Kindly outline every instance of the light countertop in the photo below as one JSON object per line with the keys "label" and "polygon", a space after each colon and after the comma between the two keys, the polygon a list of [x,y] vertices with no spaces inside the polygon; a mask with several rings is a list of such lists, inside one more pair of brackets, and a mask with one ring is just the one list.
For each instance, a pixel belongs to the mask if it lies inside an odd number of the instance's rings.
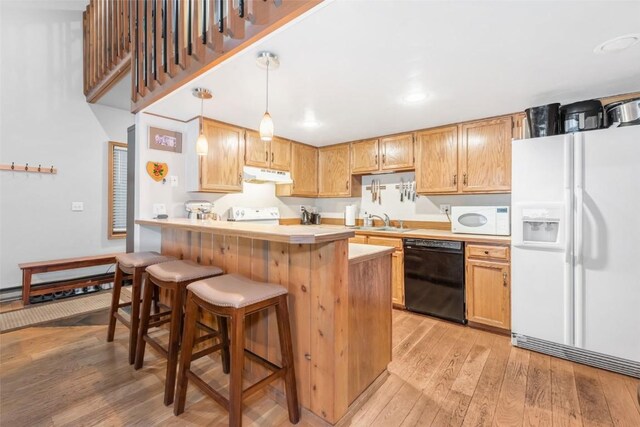
{"label": "light countertop", "polygon": [[223,221],[189,219],[185,218],[172,218],[170,219],[139,219],[134,222],[139,225],[183,229],[193,231],[250,238],[254,239],[294,244],[308,244],[321,243],[347,239],[355,236],[354,231],[345,227],[337,228],[331,228],[320,226],[286,225],[270,225]]}
{"label": "light countertop", "polygon": [[394,247],[363,244],[349,243],[349,263],[356,263],[365,261],[371,259],[377,258],[384,255],[393,253],[395,251]]}

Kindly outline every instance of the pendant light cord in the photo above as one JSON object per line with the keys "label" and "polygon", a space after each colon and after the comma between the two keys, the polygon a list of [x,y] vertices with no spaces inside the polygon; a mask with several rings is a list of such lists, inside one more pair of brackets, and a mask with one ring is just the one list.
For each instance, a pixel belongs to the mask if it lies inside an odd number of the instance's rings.
{"label": "pendant light cord", "polygon": [[267,70],[266,73],[266,111],[268,114],[269,96],[269,58],[267,58],[266,65]]}
{"label": "pendant light cord", "polygon": [[200,127],[200,133],[202,136],[203,132],[203,103],[204,99],[205,98],[201,97],[201,110]]}

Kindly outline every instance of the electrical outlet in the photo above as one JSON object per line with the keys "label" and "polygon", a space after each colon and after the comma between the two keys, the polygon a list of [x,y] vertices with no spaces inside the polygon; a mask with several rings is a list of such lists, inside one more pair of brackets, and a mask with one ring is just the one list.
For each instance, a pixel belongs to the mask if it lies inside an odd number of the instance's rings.
{"label": "electrical outlet", "polygon": [[440,212],[443,214],[450,214],[451,212],[451,205],[449,204],[441,204],[440,206],[439,204]]}
{"label": "electrical outlet", "polygon": [[304,205],[300,205],[299,211],[302,212],[307,209],[306,208]]}
{"label": "electrical outlet", "polygon": [[172,187],[178,187],[178,176],[177,176],[173,175],[175,176],[170,176],[169,179],[171,186]]}
{"label": "electrical outlet", "polygon": [[84,209],[83,202],[72,202],[71,206],[71,210],[75,212],[83,211]]}
{"label": "electrical outlet", "polygon": [[153,204],[153,214],[157,216],[158,215],[166,214],[166,206],[165,204],[157,203],[158,204]]}

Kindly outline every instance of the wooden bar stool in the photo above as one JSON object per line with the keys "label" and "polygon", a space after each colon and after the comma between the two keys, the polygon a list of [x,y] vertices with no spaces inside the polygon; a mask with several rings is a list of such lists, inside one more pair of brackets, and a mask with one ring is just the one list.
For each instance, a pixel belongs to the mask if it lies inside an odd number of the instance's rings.
{"label": "wooden bar stool", "polygon": [[[192,380],[195,385],[229,411],[229,426],[242,426],[242,401],[278,378],[284,378],[288,410],[291,423],[296,424],[300,418],[294,367],[292,344],[287,303],[287,290],[281,286],[253,281],[237,274],[231,274],[194,282],[188,286],[186,313],[181,356],[178,374],[177,397],[174,406],[174,415],[184,413],[188,381]],[[195,329],[199,308],[219,316],[231,317],[230,346],[231,350],[231,376],[229,384],[229,398],[227,399],[207,384],[190,369],[191,362],[211,352],[206,349],[194,354]],[[277,320],[282,356],[282,368],[244,348],[245,316],[268,308],[272,306],[276,308]],[[243,390],[243,365],[245,355],[273,372],[265,378]]]}
{"label": "wooden bar stool", "polygon": [[[129,339],[129,354],[128,356],[129,364],[133,364],[135,357],[139,323],[140,305],[140,300],[143,280],[146,275],[145,268],[154,264],[175,260],[174,257],[161,255],[156,252],[141,252],[137,253],[132,253],[120,254],[116,256],[116,263],[111,303],[107,336],[107,341],[112,342],[114,338],[116,320],[120,321],[130,330]],[[125,303],[120,303],[120,298],[123,281],[132,277],[132,287],[131,302]],[[117,311],[122,308],[131,306],[131,312],[128,320]]]}
{"label": "wooden bar stool", "polygon": [[[140,369],[143,365],[146,343],[150,344],[163,357],[167,359],[164,401],[165,405],[173,404],[176,376],[176,371],[183,319],[186,286],[195,281],[224,274],[220,268],[213,266],[204,266],[188,260],[176,260],[150,266],[146,270],[149,276],[148,282],[150,286],[145,286],[143,298],[134,369]],[[154,288],[167,289],[171,294],[169,310],[159,312],[153,315],[150,314]],[[169,342],[167,348],[149,336],[148,331],[150,327],[156,327],[166,323],[170,323]],[[199,326],[206,329],[208,339],[218,337],[223,342],[228,341],[227,334],[226,319],[220,322],[220,332],[200,324]],[[226,356],[223,351],[223,361]]]}

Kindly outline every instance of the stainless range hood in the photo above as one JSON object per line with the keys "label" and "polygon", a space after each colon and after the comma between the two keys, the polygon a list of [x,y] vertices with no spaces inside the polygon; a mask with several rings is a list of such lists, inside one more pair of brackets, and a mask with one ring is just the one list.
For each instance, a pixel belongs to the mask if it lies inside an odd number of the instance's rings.
{"label": "stainless range hood", "polygon": [[278,184],[292,184],[293,182],[289,172],[280,171],[261,168],[245,166],[243,169],[243,181],[250,183],[263,183],[272,182]]}

